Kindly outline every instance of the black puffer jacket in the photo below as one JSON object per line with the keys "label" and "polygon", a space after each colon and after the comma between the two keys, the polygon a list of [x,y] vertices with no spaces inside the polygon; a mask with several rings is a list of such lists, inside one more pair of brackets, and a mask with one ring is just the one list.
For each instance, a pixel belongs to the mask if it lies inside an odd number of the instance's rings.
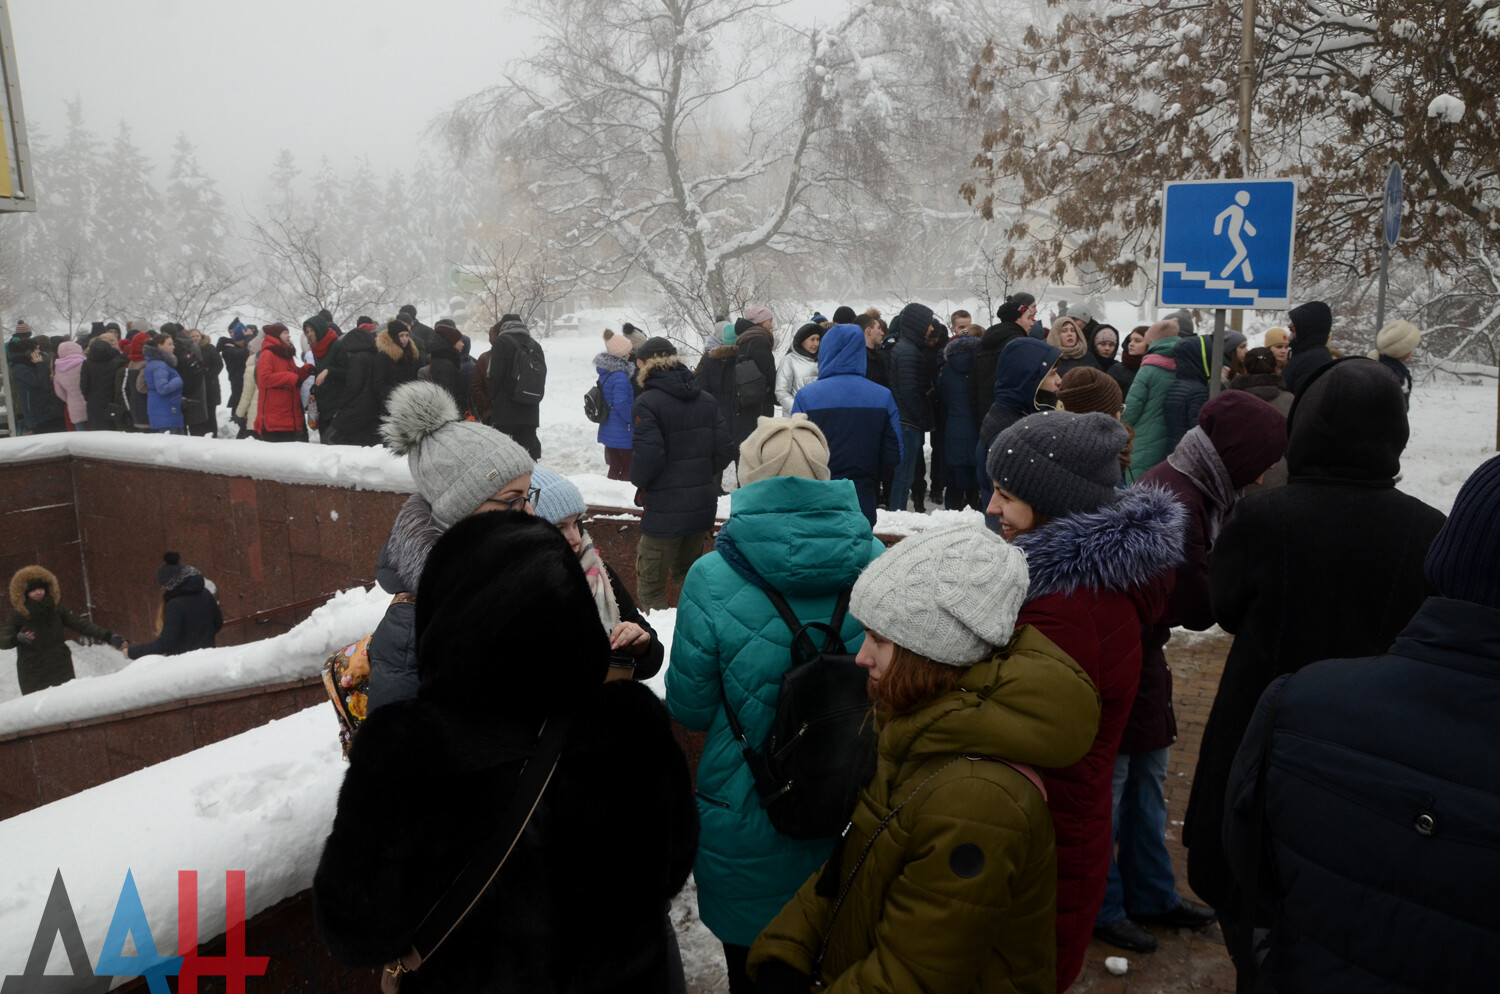
{"label": "black puffer jacket", "polygon": [[1255,838],[1256,782],[1266,732],[1271,731],[1257,900],[1270,912],[1271,931],[1258,989],[1266,992],[1473,991],[1492,989],[1500,963],[1500,931],[1487,882],[1500,879],[1500,772],[1491,760],[1497,745],[1495,714],[1500,702],[1500,609],[1436,596],[1429,597],[1384,656],[1318,662],[1271,684],[1250,724],[1231,772],[1227,830],[1230,858],[1241,884],[1248,883]]}
{"label": "black puffer jacket", "polygon": [[1428,548],[1445,520],[1443,513],[1395,489],[1394,480],[1410,432],[1398,385],[1379,364],[1363,358],[1333,363],[1304,390],[1289,419],[1288,485],[1242,499],[1224,525],[1209,561],[1210,595],[1217,624],[1236,636],[1204,730],[1183,831],[1191,889],[1217,909],[1234,909],[1238,900],[1221,844],[1228,771],[1262,692],[1273,680],[1318,660],[1385,653],[1430,592],[1422,570]]}
{"label": "black puffer jacket", "polygon": [[223,625],[221,609],[213,594],[207,590],[204,578],[200,575],[191,575],[171,590],[164,591],[163,626],[157,638],[148,643],[132,644],[128,652],[130,658],[136,659],[149,655],[175,655],[198,649],[213,647],[216,643],[216,635]]}
{"label": "black puffer jacket", "polygon": [[1027,332],[1017,322],[1009,321],[990,326],[980,338],[978,348],[974,355],[972,371],[968,380],[968,390],[971,410],[976,428],[980,426],[993,401],[995,376],[1001,354],[1008,343],[1015,339],[1027,337]]}
{"label": "black puffer jacket", "polygon": [[217,349],[210,345],[198,349],[204,373],[206,403],[211,414],[223,401],[221,377],[224,367],[223,359]]}
{"label": "black puffer jacket", "polygon": [[747,410],[737,410],[733,430],[735,444],[741,442],[755,430],[760,416],[773,417],[775,413],[775,393],[776,371],[773,335],[759,326],[751,326],[737,335],[736,344],[743,361],[753,362],[764,378],[765,390],[760,405]]}
{"label": "black puffer jacket", "polygon": [[355,328],[346,334],[338,345],[348,356],[348,374],[340,406],[333,423],[339,444],[377,446],[381,444],[379,429],[387,398],[395,387],[416,378],[417,348],[410,343],[404,351],[387,329],[374,336],[367,329]]}
{"label": "black puffer jacket", "polygon": [[1173,355],[1176,365],[1174,382],[1168,387],[1163,406],[1166,429],[1166,454],[1170,455],[1184,434],[1197,424],[1199,413],[1209,398],[1208,369],[1211,358],[1211,340],[1201,336],[1180,339]]}
{"label": "black puffer jacket", "polygon": [[[655,994],[668,989],[667,907],[692,869],[698,828],[687,764],[672,735],[667,712],[651,691],[631,682],[604,683],[609,647],[576,557],[551,525],[518,513],[500,512],[463,520],[435,547],[418,592],[422,679],[418,697],[371,713],[354,740],[335,818],[313,884],[317,930],[334,957],[353,969],[376,969],[407,952],[418,924],[497,826],[544,719],[569,718],[570,728],[558,765],[530,822],[492,886],[434,956],[402,983],[405,994],[527,991],[550,994]],[[402,803],[391,805],[391,784],[402,784]],[[498,674],[494,663],[502,657],[516,662]]]}
{"label": "black puffer jacket", "polygon": [[662,538],[684,537],[713,527],[721,473],[736,456],[736,446],[715,399],[696,384],[690,371],[674,355],[651,359],[637,376],[644,387],[633,408],[634,455],[629,479],[639,490],[638,500],[644,509],[640,528],[643,534]]}
{"label": "black puffer jacket", "polygon": [[[123,376],[122,371],[129,361],[120,351],[101,338],[97,338],[90,344],[80,371],[80,387],[85,396],[90,430],[124,430],[129,421],[128,409],[121,391]],[[118,424],[108,416],[112,404],[121,416]]]}
{"label": "black puffer jacket", "polygon": [[900,330],[888,364],[892,390],[902,425],[928,432],[933,426],[932,409],[930,399],[933,383],[925,345],[925,336],[932,318],[932,310],[918,303],[908,303],[896,320]]}
{"label": "black puffer jacket", "polygon": [[225,338],[218,341],[217,348],[224,368],[228,370],[231,391],[227,404],[232,413],[237,406],[242,392],[245,369],[249,356],[249,350],[243,340],[237,341],[232,338]]}
{"label": "black puffer jacket", "polygon": [[183,419],[186,426],[200,425],[210,420],[212,414],[209,404],[206,369],[200,349],[186,333],[182,325],[177,323],[162,324],[160,331],[171,335],[174,341],[176,362],[175,369],[184,382],[181,400]]}
{"label": "black puffer jacket", "polygon": [[441,386],[453,399],[460,413],[467,413],[471,407],[469,384],[461,374],[462,358],[457,349],[439,336],[434,336],[435,340],[428,352],[430,381]]}

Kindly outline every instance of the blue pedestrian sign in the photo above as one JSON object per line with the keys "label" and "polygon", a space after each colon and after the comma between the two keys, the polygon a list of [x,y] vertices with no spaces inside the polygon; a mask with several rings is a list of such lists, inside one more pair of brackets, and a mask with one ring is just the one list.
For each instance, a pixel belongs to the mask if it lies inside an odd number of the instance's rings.
{"label": "blue pedestrian sign", "polygon": [[1387,244],[1392,247],[1396,245],[1399,237],[1403,203],[1403,185],[1402,172],[1398,163],[1392,163],[1387,180],[1384,203],[1384,233]]}
{"label": "blue pedestrian sign", "polygon": [[1164,186],[1158,302],[1163,307],[1284,309],[1289,308],[1296,210],[1296,184],[1294,180],[1255,180],[1171,181]]}

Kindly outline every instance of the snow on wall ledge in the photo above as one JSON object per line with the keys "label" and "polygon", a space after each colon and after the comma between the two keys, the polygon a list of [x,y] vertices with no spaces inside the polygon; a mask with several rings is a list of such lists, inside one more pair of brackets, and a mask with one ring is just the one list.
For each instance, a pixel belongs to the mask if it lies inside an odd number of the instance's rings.
{"label": "snow on wall ledge", "polygon": [[75,680],[44,691],[0,703],[0,734],[8,734],[137,709],[167,702],[239,689],[271,685],[317,676],[326,655],[374,631],[389,604],[391,597],[378,588],[356,588],[338,593],[288,633],[244,645],[199,650],[175,656],[145,656],[116,672]]}
{"label": "snow on wall ledge", "polygon": [[256,440],[231,440],[138,433],[80,432],[0,439],[0,464],[30,462],[69,457],[97,459],[291,483],[333,486],[410,494],[415,488],[406,460],[378,447],[332,446],[307,443],[267,443]]}
{"label": "snow on wall ledge", "polygon": [[[127,871],[133,875],[158,950],[175,950],[179,870],[198,870],[200,942],[223,933],[225,871],[246,870],[246,913],[248,918],[308,888],[331,824],[344,771],[333,710],[321,705],[0,822],[0,851],[7,852],[6,885],[0,895],[0,966],[17,971],[26,963],[56,871],[62,873],[91,963],[98,960]],[[51,971],[69,972],[58,942]]]}

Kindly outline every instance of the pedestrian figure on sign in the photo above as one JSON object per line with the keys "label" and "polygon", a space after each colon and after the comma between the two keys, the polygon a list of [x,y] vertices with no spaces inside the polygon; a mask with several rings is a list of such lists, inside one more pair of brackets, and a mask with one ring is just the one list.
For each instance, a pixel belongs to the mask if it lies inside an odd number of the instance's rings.
{"label": "pedestrian figure on sign", "polygon": [[[1221,279],[1226,278],[1237,268],[1241,268],[1246,283],[1253,283],[1252,269],[1248,256],[1248,251],[1241,237],[1241,232],[1251,237],[1256,236],[1257,232],[1254,226],[1246,219],[1244,208],[1250,203],[1250,195],[1248,191],[1242,190],[1235,194],[1235,203],[1226,208],[1215,218],[1214,235],[1226,234],[1237,252],[1221,273]],[[1226,233],[1224,229],[1226,219],[1228,222]]]}

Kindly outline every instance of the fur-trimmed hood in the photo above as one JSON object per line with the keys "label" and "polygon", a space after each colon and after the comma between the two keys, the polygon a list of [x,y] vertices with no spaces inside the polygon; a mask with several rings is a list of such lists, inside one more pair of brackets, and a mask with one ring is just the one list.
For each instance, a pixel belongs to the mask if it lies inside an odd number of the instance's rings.
{"label": "fur-trimmed hood", "polygon": [[601,374],[606,374],[622,372],[632,376],[635,371],[635,362],[627,357],[618,356],[603,350],[594,357],[593,364]]}
{"label": "fur-trimmed hood", "polygon": [[61,604],[60,586],[54,574],[39,565],[31,565],[18,570],[11,579],[9,587],[9,594],[12,607],[23,617],[29,618],[30,614],[26,592],[28,585],[34,580],[41,580],[45,582],[54,605]]}
{"label": "fur-trimmed hood", "polygon": [[1013,543],[1026,554],[1030,581],[1028,601],[1054,593],[1070,593],[1083,587],[1126,592],[1179,565],[1183,561],[1184,511],[1165,489],[1152,486],[1139,486],[1123,492],[1121,499],[1091,512],[1055,519],[1038,529],[1018,536]]}
{"label": "fur-trimmed hood", "polygon": [[394,362],[401,362],[404,357],[414,362],[418,359],[418,351],[414,342],[409,340],[404,350],[400,345],[391,335],[388,329],[383,329],[375,336],[375,344],[379,351]]}
{"label": "fur-trimmed hood", "polygon": [[377,576],[383,589],[391,593],[409,592],[415,593],[429,554],[444,531],[434,520],[430,504],[419,494],[412,494],[403,504],[393,523],[388,541],[380,553]]}
{"label": "fur-trimmed hood", "polygon": [[[680,395],[680,391],[668,389],[664,384],[672,378],[665,374],[680,372],[682,375],[676,379],[685,379],[688,385],[693,385],[695,392],[691,395],[696,397],[697,389],[692,383],[692,374],[677,355],[660,355],[645,361],[638,371],[636,379],[642,387],[653,386],[668,390],[676,395]],[[647,384],[655,376],[656,382]]]}
{"label": "fur-trimmed hood", "polygon": [[737,358],[740,351],[738,345],[719,345],[708,352],[704,358],[709,359],[733,361]]}

